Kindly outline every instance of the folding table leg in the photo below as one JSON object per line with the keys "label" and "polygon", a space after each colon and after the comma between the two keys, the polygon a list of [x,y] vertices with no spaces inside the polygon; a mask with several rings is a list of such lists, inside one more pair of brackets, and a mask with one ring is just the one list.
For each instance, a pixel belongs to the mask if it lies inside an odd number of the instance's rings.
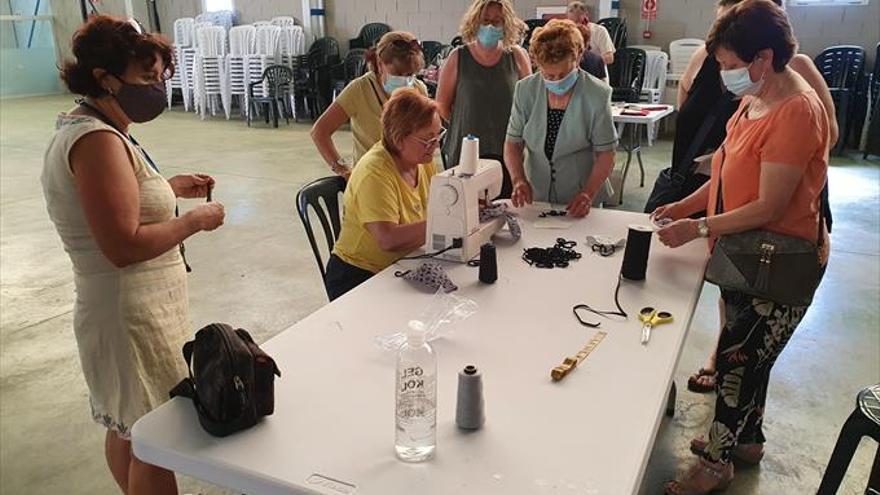
{"label": "folding table leg", "polygon": [[667,399],[667,404],[665,413],[667,417],[673,417],[675,412],[675,407],[677,392],[676,385],[673,380],[669,392]]}

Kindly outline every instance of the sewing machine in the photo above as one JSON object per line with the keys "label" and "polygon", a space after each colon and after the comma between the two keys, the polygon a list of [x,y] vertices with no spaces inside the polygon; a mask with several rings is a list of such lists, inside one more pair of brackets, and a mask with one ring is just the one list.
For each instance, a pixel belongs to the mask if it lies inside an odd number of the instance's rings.
{"label": "sewing machine", "polygon": [[482,224],[480,220],[480,201],[489,202],[500,194],[503,180],[502,165],[496,160],[479,159],[475,175],[462,175],[460,165],[433,176],[431,183],[428,208],[425,251],[430,253],[446,249],[453,245],[455,239],[462,239],[462,247],[450,249],[437,256],[443,259],[466,262],[479,254],[481,246],[490,240],[493,234],[502,228],[505,222],[503,217],[492,218]]}

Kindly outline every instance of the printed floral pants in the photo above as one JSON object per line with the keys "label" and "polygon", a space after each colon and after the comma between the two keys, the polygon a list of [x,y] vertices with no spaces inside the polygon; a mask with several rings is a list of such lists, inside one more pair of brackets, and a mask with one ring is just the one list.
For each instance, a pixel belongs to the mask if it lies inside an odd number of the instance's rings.
{"label": "printed floral pants", "polygon": [[737,444],[764,443],[765,438],[761,429],[771,368],[805,314],[807,306],[787,306],[763,300],[735,291],[722,290],[722,298],[725,304],[726,324],[721,333],[717,350],[716,400],[715,415],[709,434],[709,442],[703,457],[712,462],[729,462],[732,451]]}

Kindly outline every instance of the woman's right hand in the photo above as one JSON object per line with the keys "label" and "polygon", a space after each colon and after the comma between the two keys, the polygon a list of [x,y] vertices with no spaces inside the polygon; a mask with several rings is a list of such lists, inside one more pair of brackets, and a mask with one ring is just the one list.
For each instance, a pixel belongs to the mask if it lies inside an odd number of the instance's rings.
{"label": "woman's right hand", "polygon": [[520,207],[527,204],[531,204],[533,201],[533,191],[529,182],[525,179],[522,179],[514,181],[512,195],[511,197],[514,207]]}
{"label": "woman's right hand", "polygon": [[674,202],[657,208],[650,214],[650,218],[656,222],[661,220],[668,219],[670,222],[678,220],[685,217],[681,211],[681,202]]}
{"label": "woman's right hand", "polygon": [[217,202],[209,202],[211,203],[200,204],[185,214],[197,231],[213,231],[224,223],[225,215],[225,211],[223,205]]}
{"label": "woman's right hand", "polygon": [[350,177],[352,172],[352,168],[350,167],[339,164],[336,164],[331,167],[331,169],[334,173],[342,177],[347,181]]}

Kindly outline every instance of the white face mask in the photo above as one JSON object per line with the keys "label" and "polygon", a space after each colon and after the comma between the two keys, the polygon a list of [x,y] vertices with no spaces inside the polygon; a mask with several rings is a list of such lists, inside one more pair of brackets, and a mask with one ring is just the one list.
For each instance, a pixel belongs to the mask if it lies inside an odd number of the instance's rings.
{"label": "white face mask", "polygon": [[726,88],[737,96],[754,95],[760,90],[764,81],[763,75],[756,83],[752,81],[749,73],[750,63],[749,66],[737,69],[727,70],[721,70],[720,73],[722,80]]}

